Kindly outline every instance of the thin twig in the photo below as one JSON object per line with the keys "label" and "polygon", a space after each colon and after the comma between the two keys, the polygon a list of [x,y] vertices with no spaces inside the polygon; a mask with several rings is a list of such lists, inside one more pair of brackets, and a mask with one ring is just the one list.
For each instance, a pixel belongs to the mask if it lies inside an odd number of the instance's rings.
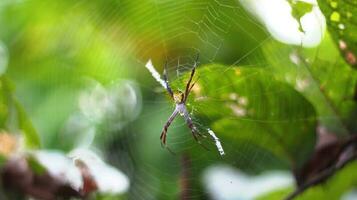
{"label": "thin twig", "polygon": [[323,171],[309,181],[304,184],[298,188],[293,192],[286,197],[285,200],[291,200],[293,199],[304,192],[306,190],[311,187],[315,186],[323,182],[333,175],[349,163],[357,159],[357,154],[355,151],[350,157]]}

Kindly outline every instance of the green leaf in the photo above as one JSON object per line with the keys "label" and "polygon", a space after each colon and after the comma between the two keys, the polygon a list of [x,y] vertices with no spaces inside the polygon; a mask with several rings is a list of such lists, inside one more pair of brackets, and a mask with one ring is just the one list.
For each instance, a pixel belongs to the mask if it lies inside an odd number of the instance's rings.
{"label": "green leaf", "polygon": [[292,16],[298,21],[299,25],[299,29],[301,32],[305,32],[302,27],[300,19],[307,13],[311,12],[313,7],[313,5],[309,3],[301,1],[292,0],[288,0],[289,3],[292,9],[291,12]]}
{"label": "green leaf", "polygon": [[11,133],[15,133],[19,131],[23,134],[25,141],[26,147],[31,148],[36,148],[40,147],[40,141],[39,136],[31,123],[30,119],[28,118],[24,109],[20,104],[15,98],[13,94],[14,86],[8,78],[3,75],[0,79],[0,107],[2,107],[0,114],[0,128],[7,130]]}
{"label": "green leaf", "polygon": [[[357,126],[353,116],[356,115],[357,102],[353,100],[355,93],[355,86],[357,83],[357,71],[350,67],[339,54],[338,50],[335,46],[332,39],[327,32],[319,47],[312,49],[306,49],[298,48],[272,41],[267,42],[263,45],[263,49],[269,68],[278,80],[284,81],[299,90],[314,106],[318,114],[319,123],[327,128],[334,133],[339,135],[343,135],[357,130]],[[282,67],[282,62],[285,65]]]}
{"label": "green leaf", "polygon": [[357,1],[345,0],[318,0],[319,6],[325,17],[327,21],[328,29],[332,36],[336,44],[339,48],[341,54],[348,63],[355,68],[357,67],[357,59],[356,55],[357,49],[357,17],[355,13],[357,13]]}
{"label": "green leaf", "polygon": [[17,112],[19,127],[23,132],[25,139],[26,146],[30,148],[39,148],[40,146],[40,139],[38,134],[33,126],[24,109],[20,103],[15,99],[14,100],[14,101]]}
{"label": "green leaf", "polygon": [[[315,111],[312,105],[300,94],[287,84],[276,80],[271,72],[262,68],[253,68],[228,67],[221,65],[212,65],[200,68],[197,73],[199,77],[197,88],[192,91],[190,102],[198,119],[199,117],[199,123],[211,127],[221,139],[223,146],[236,146],[247,161],[252,159],[252,161],[262,159],[266,154],[255,155],[251,157],[246,156],[250,148],[261,148],[277,157],[281,160],[290,164],[290,167],[297,167],[304,163],[311,153],[315,143],[315,136],[316,120]],[[188,77],[185,77],[174,84],[174,88],[184,88],[184,84]],[[240,148],[243,144],[244,148]]]}

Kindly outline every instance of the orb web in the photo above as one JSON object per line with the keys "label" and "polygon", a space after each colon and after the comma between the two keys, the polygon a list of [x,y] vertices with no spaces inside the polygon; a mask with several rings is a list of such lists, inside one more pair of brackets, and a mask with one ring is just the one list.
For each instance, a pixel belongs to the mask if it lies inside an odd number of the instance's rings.
{"label": "orb web", "polygon": [[[270,154],[258,149],[251,145],[242,142],[239,148],[251,152],[249,156],[238,151],[236,146],[223,140],[221,142],[227,156],[231,154],[237,155],[237,159],[233,161],[220,157],[214,146],[214,141],[207,142],[211,150],[207,151],[194,141],[188,128],[180,116],[175,121],[169,128],[168,139],[168,146],[172,147],[176,155],[173,155],[160,145],[160,138],[161,130],[174,108],[173,102],[168,98],[166,92],[151,76],[145,68],[146,63],[150,58],[158,71],[162,72],[165,63],[167,60],[170,83],[183,78],[192,68],[196,55],[200,54],[199,67],[215,63],[223,64],[228,67],[212,72],[219,74],[224,78],[235,67],[261,67],[274,69],[273,63],[293,63],[295,76],[284,78],[302,92],[309,84],[316,88],[321,85],[313,77],[307,66],[294,64],[302,61],[291,50],[290,58],[286,57],[286,49],[280,48],[279,44],[274,43],[272,38],[262,25],[256,20],[236,1],[219,1],[215,0],[203,1],[192,0],[176,1],[165,1],[151,0],[149,1],[113,1],[96,3],[85,1],[78,1],[74,3],[65,2],[65,13],[74,17],[69,26],[64,20],[60,22],[56,30],[64,32],[63,38],[78,39],[80,44],[84,44],[84,48],[69,53],[69,57],[76,55],[76,51],[85,51],[93,61],[98,57],[107,61],[98,63],[98,73],[95,77],[105,77],[123,72],[123,78],[134,80],[141,90],[142,102],[143,106],[138,117],[112,134],[108,133],[100,136],[104,143],[98,145],[106,154],[107,160],[121,169],[129,176],[131,183],[129,195],[130,199],[153,199],[170,197],[181,192],[178,182],[182,175],[182,163],[180,154],[198,148],[200,153],[190,157],[190,164],[186,168],[194,174],[205,168],[196,164],[204,160],[208,168],[209,164],[224,163],[234,166],[244,163],[249,167],[262,170],[260,159],[265,156],[267,160],[273,160]],[[193,118],[194,124],[202,131],[212,128],[210,124],[201,121],[199,116],[206,114],[196,112],[206,108],[197,101],[191,101],[189,106],[189,110]],[[335,114],[325,98],[318,93],[322,102],[326,103],[328,112],[319,119],[335,119]],[[194,200],[201,193],[208,193],[201,187],[192,187],[189,190]],[[91,50],[92,46],[103,45],[110,49],[110,54]],[[77,35],[76,30],[81,25],[89,29],[86,35]],[[117,65],[117,71],[104,71],[99,68],[107,65]],[[200,182],[199,176],[182,177],[190,182]],[[222,88],[233,86],[230,84],[216,86],[213,91],[219,92]],[[283,121],[261,120],[265,124],[284,123]],[[279,88],[271,88],[270,94],[279,95]],[[252,96],[259,98],[264,95],[258,92],[251,91]],[[40,6],[63,7],[45,2]],[[95,44],[90,40],[99,38],[100,44]],[[253,142],[257,136],[253,135],[248,141]],[[267,58],[270,51],[275,51],[271,57]],[[237,117],[234,121],[248,120]],[[37,1],[24,1],[29,5]],[[219,139],[221,134],[213,130]],[[78,9],[85,14],[77,14]],[[260,129],[252,127],[252,132]],[[315,63],[313,58],[309,63]],[[50,32],[50,36],[57,35]],[[318,48],[315,53],[320,53]],[[131,69],[126,72],[125,68]],[[239,113],[243,111],[235,110]]]}
{"label": "orb web", "polygon": [[[169,81],[172,82],[178,79],[182,79],[183,75],[192,69],[196,55],[200,54],[199,66],[215,63],[227,64],[228,68],[213,72],[220,74],[224,77],[225,73],[230,73],[229,68],[237,66],[242,67],[251,67],[255,66],[270,67],[261,48],[272,39],[262,26],[253,18],[235,1],[151,1],[138,4],[130,10],[126,10],[126,2],[118,3],[117,8],[108,8],[110,13],[114,16],[121,11],[126,14],[120,16],[122,26],[126,28],[125,39],[122,39],[123,46],[118,48],[123,52],[132,52],[135,65],[134,79],[140,78],[140,74],[145,73],[145,64],[150,58],[159,72],[163,70],[164,62],[168,62]],[[140,164],[132,166],[135,174],[132,178],[134,184],[130,196],[134,199],[154,199],[159,196],[168,197],[180,193],[177,180],[181,178],[182,168],[180,154],[194,148],[200,148],[194,141],[188,128],[182,119],[176,119],[169,129],[168,138],[168,146],[173,147],[176,156],[161,147],[159,137],[163,126],[174,108],[166,93],[159,84],[155,83],[154,89],[146,84],[138,81],[141,87],[156,94],[150,99],[143,99],[143,104],[147,106],[136,121],[147,124],[143,129],[128,129],[129,141],[121,142],[123,151],[128,152],[145,151],[145,148],[159,148],[153,152],[160,153],[156,155],[146,154],[136,157],[133,153],[128,153],[130,162]],[[238,163],[250,162],[246,165],[262,170],[258,160],[265,156],[267,160],[273,159],[270,154],[257,149],[243,142],[241,147],[247,151],[252,152],[249,156],[239,152],[234,145],[221,141],[227,155],[233,152],[240,156],[232,163],[226,163],[234,166]],[[190,158],[190,163],[198,163],[203,159],[208,163],[225,163],[225,159],[218,156],[212,158],[212,154],[219,154],[210,144],[211,151],[201,150],[201,154]],[[192,102],[190,106],[190,112],[193,117],[194,123],[202,132],[210,128],[210,124],[206,124],[196,117],[196,108],[201,107],[199,103]],[[195,194],[208,192],[192,187],[190,191],[192,200],[196,198]],[[261,31],[260,33],[253,33],[244,26],[248,24]],[[191,173],[196,173],[200,168],[193,164],[188,167]],[[240,37],[242,33],[244,39],[230,45],[233,40],[228,38]],[[152,127],[149,131],[152,136],[145,136],[145,129]],[[192,177],[183,177],[190,182],[198,182]],[[280,90],[273,87],[271,93],[279,94]],[[263,121],[263,123],[285,123],[281,121]],[[221,88],[230,85],[219,85],[216,89],[218,93]],[[161,157],[161,165],[156,165],[157,157]],[[258,98],[264,94],[257,93],[252,95]],[[125,44],[135,43],[136,48]],[[253,142],[256,136],[252,136],[249,141]],[[162,188],[177,188],[169,191]],[[133,145],[140,146],[138,151]],[[242,119],[237,118],[237,124]],[[181,146],[175,150],[174,146]],[[132,17],[138,20],[133,22]],[[246,41],[249,45],[243,45]],[[215,143],[210,140],[209,144]],[[245,25],[240,24],[242,21]],[[279,60],[280,57],[274,59]]]}

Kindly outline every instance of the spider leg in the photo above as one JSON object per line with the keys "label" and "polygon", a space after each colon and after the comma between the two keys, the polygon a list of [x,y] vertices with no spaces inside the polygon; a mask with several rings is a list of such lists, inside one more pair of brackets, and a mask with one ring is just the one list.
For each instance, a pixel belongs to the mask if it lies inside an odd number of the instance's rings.
{"label": "spider leg", "polygon": [[169,152],[170,153],[173,155],[175,155],[177,154],[168,147],[166,145],[165,147]]}
{"label": "spider leg", "polygon": [[176,108],[169,118],[166,123],[164,127],[160,137],[161,141],[161,142],[164,146],[166,145],[166,141],[167,131],[169,127],[179,112]]}
{"label": "spider leg", "polygon": [[[188,94],[190,93],[192,89],[199,79],[199,76],[191,85],[189,89]],[[188,95],[187,94],[187,96],[188,96]],[[186,98],[187,100],[187,97]]]}
{"label": "spider leg", "polygon": [[189,90],[191,86],[191,82],[193,77],[195,73],[195,67],[194,67],[191,72],[191,74],[186,86],[185,91],[185,97],[188,96]]}
{"label": "spider leg", "polygon": [[199,57],[199,55],[198,53],[193,67],[193,68],[191,72],[190,77],[187,83],[185,90],[184,96],[184,100],[185,102],[187,98],[190,91],[190,87],[192,90],[191,86],[191,82],[195,73],[196,68]]}
{"label": "spider leg", "polygon": [[168,82],[167,67],[168,64],[166,60],[163,73],[163,78],[165,83],[166,89],[169,94],[171,97],[172,99],[173,97],[173,93],[171,88]]}
{"label": "spider leg", "polygon": [[185,108],[184,112],[184,116],[187,126],[190,128],[192,135],[197,143],[198,143],[204,148],[207,150],[210,150],[205,146],[204,146],[198,138],[198,136],[201,137],[206,137],[204,136],[200,133],[199,132],[196,127],[195,127],[189,114]]}

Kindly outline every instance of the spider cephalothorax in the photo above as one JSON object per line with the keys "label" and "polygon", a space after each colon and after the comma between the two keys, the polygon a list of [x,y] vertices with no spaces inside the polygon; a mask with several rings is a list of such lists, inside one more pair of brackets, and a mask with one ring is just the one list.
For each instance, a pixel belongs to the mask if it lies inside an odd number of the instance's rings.
{"label": "spider cephalothorax", "polygon": [[184,93],[182,91],[178,91],[173,93],[173,97],[175,104],[178,104],[183,103],[184,97]]}
{"label": "spider cephalothorax", "polygon": [[195,82],[191,84],[191,82],[194,76],[197,63],[198,59],[198,55],[192,70],[184,92],[180,91],[181,90],[173,92],[168,82],[168,79],[166,69],[166,64],[164,71],[163,76],[166,88],[167,91],[176,104],[175,109],[169,118],[164,127],[162,133],[160,137],[161,141],[165,146],[166,142],[166,137],[168,128],[176,117],[179,114],[184,117],[185,121],[187,125],[191,130],[193,136],[196,141],[198,141],[197,136],[201,136],[197,129],[194,125],[190,116],[189,112],[187,111],[186,104],[187,99],[190,92],[195,84]]}

